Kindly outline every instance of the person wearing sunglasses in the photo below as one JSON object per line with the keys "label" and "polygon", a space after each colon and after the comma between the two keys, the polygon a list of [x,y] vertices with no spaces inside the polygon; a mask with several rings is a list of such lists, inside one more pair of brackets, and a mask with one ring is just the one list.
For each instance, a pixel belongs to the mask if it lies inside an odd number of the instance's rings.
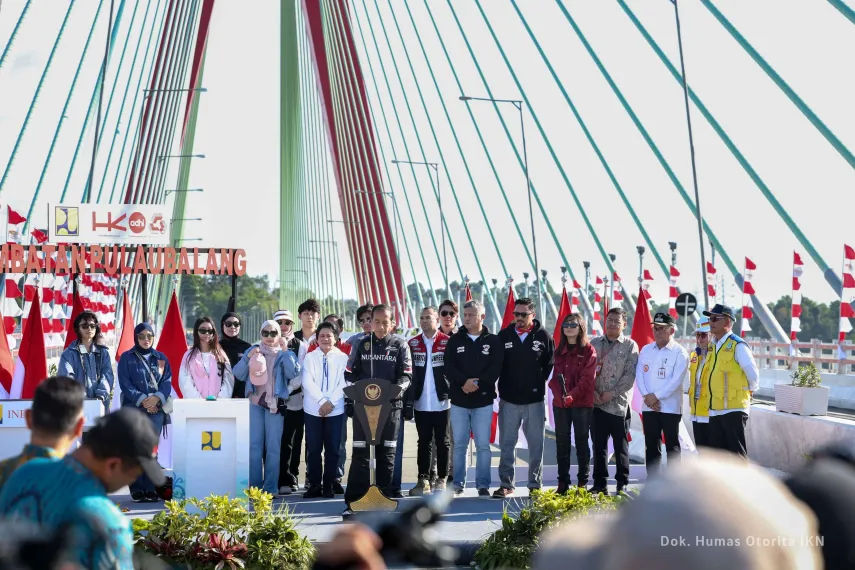
{"label": "person wearing sunglasses", "polygon": [[185,354],[182,361],[179,379],[182,397],[186,399],[223,399],[230,398],[233,390],[233,376],[231,366],[225,353],[220,346],[213,320],[209,317],[201,317],[195,321],[193,332],[193,345]]}
{"label": "person wearing sunglasses", "polygon": [[502,499],[513,496],[515,487],[515,450],[521,426],[526,439],[529,453],[529,469],[527,485],[529,489],[540,489],[542,485],[542,462],[545,431],[545,405],[546,385],[553,368],[554,360],[554,339],[535,317],[535,304],[532,299],[525,297],[516,300],[514,308],[514,323],[500,331],[498,335],[504,346],[504,357],[502,371],[498,379],[499,405],[499,421],[501,456],[499,466],[500,487],[493,493],[493,498]]}
{"label": "person wearing sunglasses", "polygon": [[259,488],[275,496],[278,491],[281,445],[285,418],[278,411],[289,397],[289,382],[301,374],[301,366],[292,350],[282,350],[279,341],[280,327],[273,319],[263,322],[260,331],[261,340],[247,351],[233,370],[235,377],[246,382],[247,395],[250,400],[250,486]]}
{"label": "person wearing sunglasses", "polygon": [[693,431],[694,442],[697,448],[709,446],[709,395],[708,386],[701,381],[701,373],[703,369],[703,363],[708,352],[710,337],[710,327],[708,318],[701,318],[695,331],[696,346],[690,355],[688,379],[688,398]]}
{"label": "person wearing sunglasses", "polygon": [[439,323],[439,331],[450,337],[458,331],[458,323],[459,307],[452,299],[445,299],[440,305],[438,309]]}
{"label": "person wearing sunglasses", "polygon": [[578,460],[578,487],[585,489],[589,479],[591,453],[588,440],[594,403],[596,352],[588,340],[585,320],[580,314],[575,313],[567,316],[562,323],[561,336],[555,354],[554,370],[549,385],[553,395],[553,412],[555,420],[556,454],[558,469],[558,493],[562,494],[568,491],[571,483],[570,474],[571,429],[575,438],[576,455]]}
{"label": "person wearing sunglasses", "polygon": [[74,319],[73,327],[76,337],[62,353],[58,364],[57,375],[71,377],[84,386],[87,399],[97,399],[104,403],[105,411],[109,410],[111,393],[113,389],[114,379],[111,356],[107,347],[104,343],[97,315],[90,311],[84,311]]}
{"label": "person wearing sunglasses", "polygon": [[710,396],[709,447],[720,449],[748,458],[745,430],[748,422],[752,394],[759,388],[759,372],[750,348],[744,340],[732,333],[732,326],[735,319],[733,310],[726,305],[716,304],[711,311],[704,311],[703,315],[709,318],[711,337],[710,348],[702,364],[701,383],[707,385]]}
{"label": "person wearing sunglasses", "polygon": [[[220,345],[227,357],[232,368],[237,364],[245,352],[251,347],[251,344],[240,338],[241,326],[241,320],[239,315],[234,312],[226,312],[221,319],[221,328],[222,336],[219,340]],[[232,398],[245,398],[246,387],[244,382],[234,378],[234,386],[232,394]]]}
{"label": "person wearing sunglasses", "polygon": [[[439,319],[439,324],[438,331],[449,337],[457,333],[459,328],[458,326],[459,306],[452,299],[446,299],[441,302],[437,311]],[[436,487],[438,473],[437,462],[439,455],[435,440],[432,444],[432,455],[430,473],[431,488],[433,491]],[[454,482],[453,469],[453,452],[449,452],[449,460],[448,475],[446,481],[446,486],[452,486]],[[454,445],[453,431],[451,427],[451,414],[449,414],[448,434],[449,440],[449,449],[453,451]]]}
{"label": "person wearing sunglasses", "polygon": [[[163,407],[172,393],[172,372],[166,355],[154,349],[154,333],[150,324],[144,322],[137,325],[134,330],[134,347],[122,354],[117,367],[118,380],[121,391],[121,406],[136,408],[146,413],[157,434],[161,433],[167,420]],[[131,497],[134,502],[155,502],[159,501],[154,482],[143,472],[130,486]]]}
{"label": "person wearing sunglasses", "polygon": [[643,401],[641,412],[645,446],[646,469],[648,478],[655,476],[661,467],[661,444],[664,437],[669,469],[675,467],[680,460],[681,448],[679,437],[679,427],[682,420],[683,402],[682,386],[687,374],[689,358],[686,349],[676,342],[673,337],[676,331],[676,320],[671,314],[660,312],[655,314],[652,323],[654,342],[649,343],[640,349],[636,369],[636,388]]}
{"label": "person wearing sunglasses", "polygon": [[[284,416],[284,424],[280,455],[279,495],[287,495],[298,491],[299,485],[298,479],[303,447],[304,428],[303,393],[299,375],[289,383],[289,397],[284,408],[279,410]],[[274,314],[273,319],[280,327],[279,344],[282,350],[290,350],[296,357],[298,363],[302,366],[307,353],[307,343],[297,338],[294,332],[294,320],[292,314],[289,310],[279,310]]]}

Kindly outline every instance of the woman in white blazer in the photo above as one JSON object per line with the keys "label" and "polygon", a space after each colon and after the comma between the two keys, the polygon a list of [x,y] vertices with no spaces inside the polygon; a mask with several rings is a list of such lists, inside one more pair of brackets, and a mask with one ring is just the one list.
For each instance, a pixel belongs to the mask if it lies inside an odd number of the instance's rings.
{"label": "woman in white blazer", "polygon": [[[316,332],[318,349],[307,354],[302,369],[303,406],[305,418],[305,429],[307,453],[307,473],[312,479],[307,481],[307,490],[303,498],[334,498],[333,484],[337,476],[340,442],[344,417],[344,391],[345,384],[344,373],[349,358],[335,346],[340,335],[336,324],[325,322],[320,324]],[[323,470],[321,464],[321,454],[322,450],[324,455]]]}

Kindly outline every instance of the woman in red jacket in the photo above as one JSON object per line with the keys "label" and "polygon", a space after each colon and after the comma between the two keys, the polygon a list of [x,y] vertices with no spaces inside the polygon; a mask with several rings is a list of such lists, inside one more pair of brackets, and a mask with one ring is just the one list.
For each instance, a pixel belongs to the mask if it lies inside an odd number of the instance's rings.
{"label": "woman in red jacket", "polygon": [[553,408],[555,422],[558,476],[559,484],[557,493],[565,493],[570,487],[570,477],[571,425],[574,432],[578,465],[578,487],[585,488],[588,482],[591,455],[588,439],[594,401],[596,361],[596,351],[588,341],[585,321],[580,314],[571,314],[562,322],[562,335],[555,353],[554,369],[549,385],[554,395]]}

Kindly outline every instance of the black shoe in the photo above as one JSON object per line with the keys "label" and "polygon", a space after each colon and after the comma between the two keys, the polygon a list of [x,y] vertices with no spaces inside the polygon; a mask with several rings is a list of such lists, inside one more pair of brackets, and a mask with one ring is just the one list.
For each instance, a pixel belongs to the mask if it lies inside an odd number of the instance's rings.
{"label": "black shoe", "polygon": [[331,499],[335,498],[335,493],[331,490],[324,490],[322,494],[323,498]]}
{"label": "black shoe", "polygon": [[332,489],[335,495],[341,495],[345,493],[343,486],[342,486],[340,481],[334,481]]}
{"label": "black shoe", "polygon": [[567,482],[565,481],[559,481],[558,487],[556,492],[558,493],[556,494],[565,494],[569,490],[569,486]]}
{"label": "black shoe", "polygon": [[478,497],[484,499],[488,499],[492,496],[491,495],[488,488],[479,488],[478,491]]}
{"label": "black shoe", "polygon": [[389,493],[388,497],[392,499],[403,499],[405,495],[404,494],[401,489],[396,489],[398,490],[393,490]]}
{"label": "black shoe", "polygon": [[626,492],[626,485],[618,485],[616,489],[616,491],[615,496],[618,496]]}
{"label": "black shoe", "polygon": [[597,495],[601,493],[605,495],[608,495],[608,491],[607,487],[602,486],[596,486],[596,485],[587,490],[589,491],[588,492],[592,494]]}
{"label": "black shoe", "polygon": [[136,491],[131,493],[131,500],[136,503],[145,502],[146,500],[146,496],[144,492],[140,491]]}
{"label": "black shoe", "polygon": [[149,491],[145,493],[145,496],[146,502],[159,502],[160,498],[159,497],[155,491]]}
{"label": "black shoe", "polygon": [[315,498],[319,498],[323,496],[323,492],[321,486],[312,486],[304,493],[303,498],[308,499]]}
{"label": "black shoe", "polygon": [[454,495],[457,496],[462,496],[464,493],[464,489],[461,487],[454,487]]}
{"label": "black shoe", "polygon": [[448,475],[447,478],[447,486],[452,486],[454,482],[454,480],[453,475]]}

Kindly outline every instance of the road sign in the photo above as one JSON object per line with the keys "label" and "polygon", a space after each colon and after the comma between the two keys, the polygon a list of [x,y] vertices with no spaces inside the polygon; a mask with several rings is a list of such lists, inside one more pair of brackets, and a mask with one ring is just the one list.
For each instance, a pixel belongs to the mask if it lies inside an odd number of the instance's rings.
{"label": "road sign", "polygon": [[695,296],[690,293],[681,293],[676,299],[675,306],[679,315],[686,317],[694,313],[697,307],[697,300]]}

